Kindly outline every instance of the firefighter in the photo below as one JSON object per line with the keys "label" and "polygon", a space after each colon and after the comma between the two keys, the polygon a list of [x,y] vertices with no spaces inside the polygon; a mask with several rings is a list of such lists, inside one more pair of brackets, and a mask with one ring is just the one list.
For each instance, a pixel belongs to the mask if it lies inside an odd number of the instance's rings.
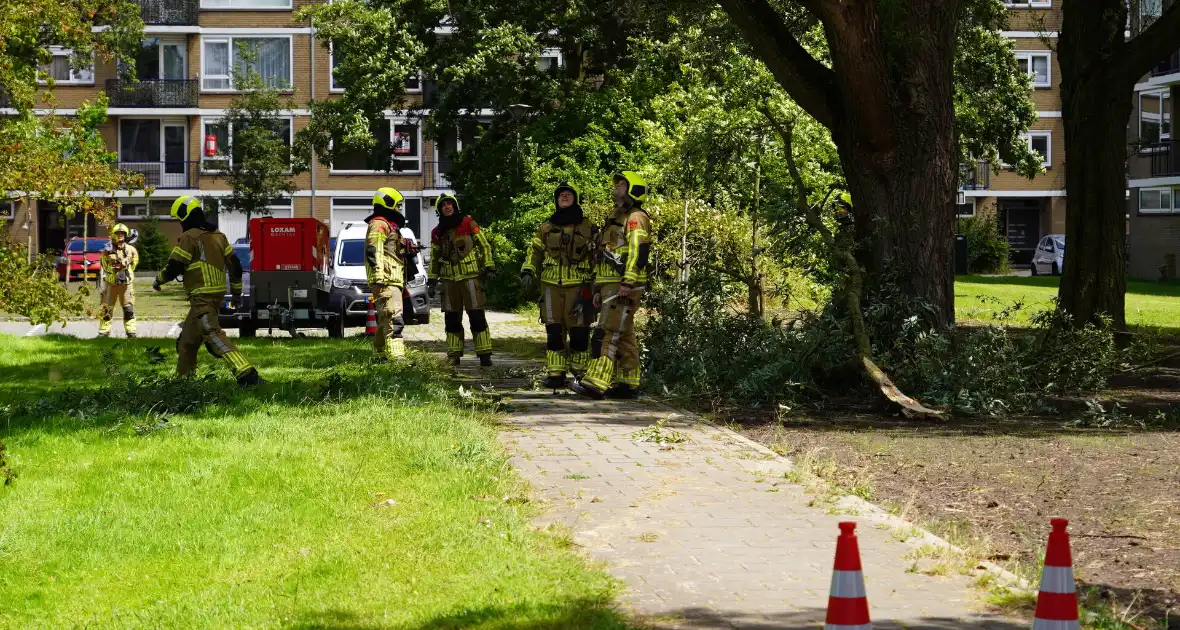
{"label": "firefighter", "polygon": [[101,295],[100,322],[98,336],[107,338],[110,334],[112,317],[116,303],[122,303],[125,333],[128,338],[136,338],[136,325],[134,309],[135,300],[133,283],[135,270],[139,259],[137,250],[128,242],[131,232],[126,225],[120,223],[112,227],[111,232],[112,240],[101,254],[101,265],[104,274]]}
{"label": "firefighter", "polygon": [[578,189],[564,182],[554,192],[555,211],[540,227],[532,241],[528,256],[522,269],[521,282],[528,293],[536,286],[539,268],[542,297],[540,304],[541,316],[546,328],[546,388],[564,387],[567,370],[579,379],[585,372],[589,358],[590,326],[593,311],[591,291],[592,275],[591,261],[595,246],[596,229],[583,213]]}
{"label": "firefighter", "polygon": [[462,211],[457,199],[451,195],[442,195],[435,204],[439,225],[431,231],[431,253],[428,284],[432,296],[441,283],[441,304],[444,317],[449,362],[453,365],[458,366],[464,349],[463,311],[467,311],[475,352],[482,366],[492,366],[491,339],[485,311],[485,295],[483,284],[496,273],[491,246],[486,235],[472,218]]}
{"label": "firefighter", "polygon": [[404,313],[403,293],[405,281],[405,264],[413,251],[402,236],[400,231],[407,221],[402,212],[403,196],[396,188],[385,187],[377,190],[373,198],[373,213],[364,220],[368,225],[365,248],[365,265],[378,322],[377,331],[373,338],[373,361],[379,363],[386,362],[392,359],[401,360],[405,358],[405,348],[402,334],[404,326]]}
{"label": "firefighter", "polygon": [[650,253],[650,220],[643,206],[648,194],[648,185],[640,175],[631,171],[621,171],[614,174],[613,198],[616,208],[599,234],[595,268],[596,295],[594,300],[602,311],[591,340],[591,361],[585,377],[574,384],[573,389],[578,393],[591,398],[632,398],[636,396],[640,381],[639,350],[635,334],[634,318],[647,283],[647,266]]}
{"label": "firefighter", "polygon": [[224,235],[207,222],[199,198],[187,195],[176,199],[171,208],[171,216],[180,221],[183,231],[163,270],[158,274],[153,285],[154,291],[160,291],[162,284],[180,278],[189,300],[190,308],[176,344],[178,355],[177,373],[182,376],[192,375],[196,369],[198,352],[202,344],[215,357],[225,361],[242,387],[258,385],[262,381],[256,369],[226,336],[218,321],[220,306],[226,292],[226,274],[228,269],[233,302],[241,300],[243,270],[240,261]]}

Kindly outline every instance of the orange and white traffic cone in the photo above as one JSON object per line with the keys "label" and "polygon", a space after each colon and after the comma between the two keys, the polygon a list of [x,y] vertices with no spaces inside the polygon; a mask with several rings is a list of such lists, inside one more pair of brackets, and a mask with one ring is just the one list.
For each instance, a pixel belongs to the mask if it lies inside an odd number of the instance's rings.
{"label": "orange and white traffic cone", "polygon": [[825,630],[872,630],[864,583],[857,538],[855,532],[856,522],[840,522],[839,527],[841,532],[837,540],[834,568],[826,617]]}
{"label": "orange and white traffic cone", "polygon": [[377,325],[377,321],[375,307],[371,299],[370,299],[367,319],[365,329],[365,336],[372,336],[376,334]]}
{"label": "orange and white traffic cone", "polygon": [[1078,607],[1069,538],[1067,531],[1068,520],[1054,517],[1051,521],[1052,529],[1049,536],[1043,570],[1034,617],[1033,630],[1076,630],[1080,628]]}

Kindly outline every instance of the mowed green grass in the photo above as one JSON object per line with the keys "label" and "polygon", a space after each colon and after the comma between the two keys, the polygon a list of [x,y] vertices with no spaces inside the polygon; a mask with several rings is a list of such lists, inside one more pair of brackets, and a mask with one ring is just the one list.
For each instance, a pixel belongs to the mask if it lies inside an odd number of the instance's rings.
{"label": "mowed green grass", "polygon": [[[202,370],[217,375],[209,381],[169,381],[175,356],[169,340],[80,340],[56,336],[28,339],[0,336],[0,434],[17,481],[0,489],[0,619],[1,628],[624,628],[624,623],[610,607],[617,584],[573,553],[568,536],[530,530],[529,519],[536,511],[496,440],[493,415],[458,397],[435,359],[413,352],[414,367],[368,365],[365,340],[254,340],[241,346],[270,382],[243,393],[202,350]],[[152,363],[148,347],[161,348],[166,361]],[[168,414],[199,401],[190,412]]]}
{"label": "mowed green grass", "polygon": [[[1004,308],[1020,302],[1023,306],[1012,314],[1008,322],[1015,325],[1028,325],[1034,313],[1052,308],[1052,300],[1057,296],[1060,277],[1007,277],[957,276],[955,284],[956,315],[959,322],[994,322]],[[1180,283],[1167,284],[1147,281],[1127,280],[1126,319],[1130,326],[1173,328],[1180,327]]]}

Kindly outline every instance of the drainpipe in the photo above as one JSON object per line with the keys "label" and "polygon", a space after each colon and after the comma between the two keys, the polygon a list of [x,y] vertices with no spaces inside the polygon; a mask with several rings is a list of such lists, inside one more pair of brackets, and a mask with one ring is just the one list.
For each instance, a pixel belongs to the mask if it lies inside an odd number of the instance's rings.
{"label": "drainpipe", "polygon": [[[310,74],[311,80],[310,84],[309,101],[314,101],[316,93],[316,74],[315,51],[317,39],[314,26],[314,18],[309,18],[309,22],[311,29],[311,33],[309,39],[309,47],[311,71]],[[315,218],[317,209],[316,184],[316,157],[314,149],[312,147],[310,158],[310,186],[312,209],[312,217]]]}

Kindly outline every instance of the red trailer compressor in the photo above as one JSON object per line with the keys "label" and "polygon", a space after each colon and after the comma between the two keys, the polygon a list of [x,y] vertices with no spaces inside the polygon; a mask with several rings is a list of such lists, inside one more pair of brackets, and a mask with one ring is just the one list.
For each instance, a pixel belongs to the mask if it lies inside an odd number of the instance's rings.
{"label": "red trailer compressor", "polygon": [[294,335],[297,328],[330,328],[340,314],[328,310],[330,290],[330,261],[329,228],[315,218],[288,218],[264,217],[250,220],[248,229],[251,251],[250,293],[252,301],[249,324],[242,321],[241,328],[283,329]]}

